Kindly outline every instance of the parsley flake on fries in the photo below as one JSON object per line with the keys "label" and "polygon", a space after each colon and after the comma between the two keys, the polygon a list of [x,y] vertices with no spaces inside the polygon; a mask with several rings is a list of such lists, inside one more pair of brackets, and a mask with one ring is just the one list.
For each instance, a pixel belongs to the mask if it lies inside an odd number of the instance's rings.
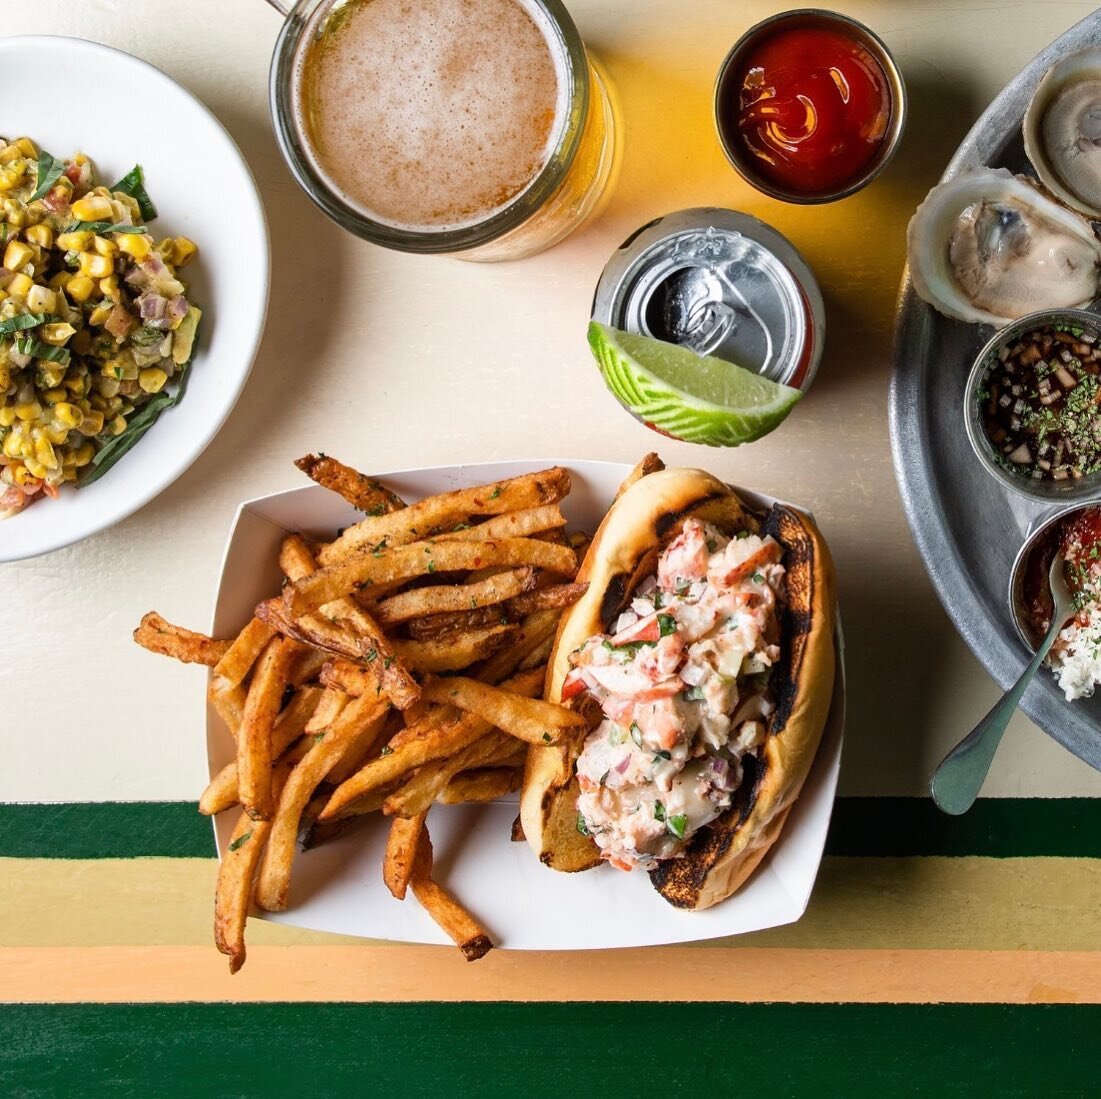
{"label": "parsley flake on fries", "polygon": [[208,668],[208,695],[234,745],[234,758],[213,777],[200,798],[200,812],[239,814],[219,870],[215,901],[215,942],[235,973],[245,961],[245,925],[251,907],[277,911],[292,905],[291,878],[296,854],[373,820],[389,829],[381,877],[399,901],[410,892],[471,961],[493,948],[489,933],[435,877],[426,819],[438,806],[492,801],[518,790],[529,744],[558,743],[573,735],[581,720],[569,710],[539,698],[559,617],[588,587],[573,581],[589,535],[567,531],[559,503],[570,491],[570,473],[558,467],[406,503],[385,483],[325,455],[309,455],[295,462],[315,483],[340,496],[365,516],[326,544],[288,532],[277,555],[285,586],[260,603],[236,637],[217,639],[184,629],[151,612],[142,619],[134,639],[149,651]]}

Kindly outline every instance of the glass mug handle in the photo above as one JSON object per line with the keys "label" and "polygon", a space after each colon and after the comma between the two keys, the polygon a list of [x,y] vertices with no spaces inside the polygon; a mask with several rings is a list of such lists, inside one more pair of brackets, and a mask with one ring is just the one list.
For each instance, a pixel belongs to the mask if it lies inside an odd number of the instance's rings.
{"label": "glass mug handle", "polygon": [[293,0],[286,2],[286,0],[266,0],[270,5],[284,17],[289,16]]}

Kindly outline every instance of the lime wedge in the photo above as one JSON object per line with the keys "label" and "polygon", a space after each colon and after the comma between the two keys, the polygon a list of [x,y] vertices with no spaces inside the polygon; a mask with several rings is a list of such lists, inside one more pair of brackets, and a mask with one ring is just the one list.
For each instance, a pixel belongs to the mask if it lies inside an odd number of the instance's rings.
{"label": "lime wedge", "polygon": [[626,409],[648,426],[680,440],[712,446],[736,446],[759,438],[777,428],[803,394],[799,390],[771,381],[747,369],[712,356],[701,357],[688,348],[590,322],[587,338],[607,387]]}

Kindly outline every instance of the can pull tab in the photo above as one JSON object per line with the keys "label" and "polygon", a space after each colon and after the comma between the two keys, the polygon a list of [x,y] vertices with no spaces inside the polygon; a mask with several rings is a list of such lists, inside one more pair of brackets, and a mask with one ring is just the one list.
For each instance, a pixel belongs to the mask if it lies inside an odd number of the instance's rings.
{"label": "can pull tab", "polygon": [[736,309],[722,301],[699,302],[690,312],[686,320],[680,342],[700,355],[708,355],[736,333],[738,320]]}
{"label": "can pull tab", "polygon": [[648,327],[652,336],[688,347],[700,355],[708,355],[736,333],[739,318],[737,307],[725,301],[724,284],[712,271],[697,267],[681,268],[661,281],[654,289],[647,311]]}

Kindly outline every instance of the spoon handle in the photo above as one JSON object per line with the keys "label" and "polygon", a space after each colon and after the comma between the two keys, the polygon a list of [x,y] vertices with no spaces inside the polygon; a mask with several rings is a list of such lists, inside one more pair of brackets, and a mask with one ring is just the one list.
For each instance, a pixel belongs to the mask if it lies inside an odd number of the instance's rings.
{"label": "spoon handle", "polygon": [[1000,741],[1023,694],[1049,651],[1062,624],[1054,624],[1030,663],[1014,685],[964,739],[949,752],[939,765],[932,779],[931,790],[934,801],[941,810],[951,815],[961,815],[971,807],[978,796]]}

